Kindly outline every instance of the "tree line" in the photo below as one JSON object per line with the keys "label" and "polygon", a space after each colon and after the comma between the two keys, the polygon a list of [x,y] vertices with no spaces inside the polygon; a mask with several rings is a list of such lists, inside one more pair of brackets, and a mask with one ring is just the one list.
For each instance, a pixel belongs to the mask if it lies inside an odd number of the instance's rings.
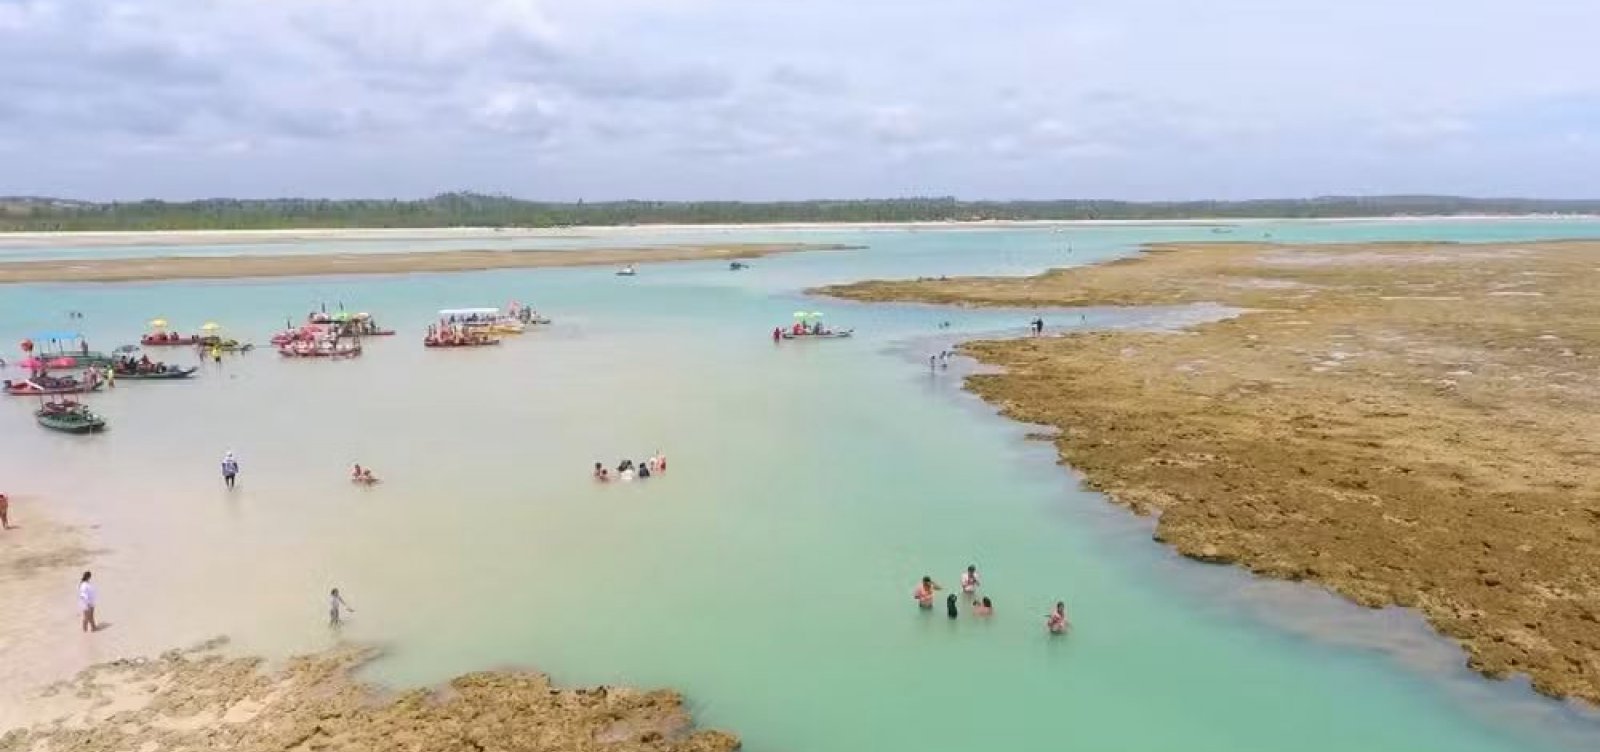
{"label": "tree line", "polygon": [[980,221],[989,220],[1152,220],[1273,218],[1294,219],[1417,216],[1561,214],[1600,214],[1600,200],[1503,199],[1429,196],[1322,197],[1305,199],[1145,202],[1102,200],[965,201],[950,197],[889,199],[752,202],[724,201],[667,201],[545,202],[470,193],[449,193],[421,200],[219,199],[184,201],[89,202],[40,198],[0,198],[0,231],[222,230],[227,229],[511,227],[611,226],[641,224],[709,224]]}

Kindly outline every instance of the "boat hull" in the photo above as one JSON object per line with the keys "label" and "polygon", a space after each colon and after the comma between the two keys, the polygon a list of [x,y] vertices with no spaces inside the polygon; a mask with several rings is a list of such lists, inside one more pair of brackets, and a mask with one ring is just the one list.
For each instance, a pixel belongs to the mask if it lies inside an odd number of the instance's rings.
{"label": "boat hull", "polygon": [[143,373],[121,372],[116,372],[116,378],[120,380],[177,380],[189,378],[198,371],[198,367],[190,367],[186,369],[172,369],[162,372],[147,372]]}

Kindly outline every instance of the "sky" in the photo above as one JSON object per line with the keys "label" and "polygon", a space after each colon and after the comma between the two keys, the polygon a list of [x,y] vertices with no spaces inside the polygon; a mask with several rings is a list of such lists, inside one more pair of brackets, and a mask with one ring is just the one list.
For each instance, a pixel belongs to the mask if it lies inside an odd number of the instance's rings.
{"label": "sky", "polygon": [[260,0],[0,0],[0,194],[92,199],[313,196],[414,198],[460,189],[548,200],[751,200],[882,197],[1190,199],[1405,193],[1600,199],[1600,0]]}

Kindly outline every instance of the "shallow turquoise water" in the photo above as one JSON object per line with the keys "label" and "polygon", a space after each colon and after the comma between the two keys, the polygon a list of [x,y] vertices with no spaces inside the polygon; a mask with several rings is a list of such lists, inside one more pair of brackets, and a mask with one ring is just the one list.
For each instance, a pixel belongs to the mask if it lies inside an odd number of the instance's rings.
{"label": "shallow turquoise water", "polygon": [[[246,282],[0,288],[0,332],[12,339],[80,310],[98,346],[129,340],[156,314],[187,326],[213,318],[254,339],[322,300],[376,312],[403,336],[369,342],[369,355],[348,363],[285,362],[265,351],[230,360],[192,384],[129,384],[93,401],[114,425],[107,435],[77,440],[36,431],[25,399],[0,405],[0,475],[15,492],[44,496],[66,513],[97,522],[110,552],[95,566],[111,631],[84,650],[114,653],[231,633],[248,649],[274,654],[326,645],[322,596],[338,584],[358,611],[345,635],[395,649],[372,673],[380,681],[432,683],[464,670],[511,665],[540,667],[565,682],[664,685],[684,689],[702,722],[739,731],[751,750],[1078,748],[1101,750],[1593,750],[1600,724],[1512,685],[1482,682],[1459,667],[1460,657],[1402,614],[1360,611],[1296,586],[1258,584],[1235,571],[1182,562],[1148,539],[1148,527],[1075,486],[1048,449],[958,390],[958,373],[929,374],[925,359],[951,336],[1018,331],[1032,311],[977,312],[808,300],[795,292],[810,284],[874,276],[1022,272],[1119,255],[1141,240],[1216,239],[1206,228],[1117,228],[1057,233],[1042,229],[812,234],[869,244],[869,250],[761,259],[746,273],[707,263],[650,266],[628,280],[601,269]],[[535,301],[557,324],[484,352],[425,352],[415,336],[437,308],[515,300]],[[1600,234],[1595,223],[1281,225],[1275,240],[1449,237],[1480,240]],[[990,622],[917,613],[908,593],[924,572],[950,587],[967,562],[979,565],[999,612]],[[856,340],[772,345],[767,333],[797,308],[825,310],[835,325],[858,327]],[[659,447],[671,460],[666,477],[598,487],[587,479],[591,462],[643,457]],[[1097,311],[1044,314],[1058,326],[1157,326],[1208,312]],[[1067,639],[1046,639],[1041,617],[1055,599],[1066,599],[1078,629]],[[243,485],[232,497],[219,491],[215,464],[224,448],[241,453]],[[349,461],[371,464],[388,482],[366,491],[343,481]]]}

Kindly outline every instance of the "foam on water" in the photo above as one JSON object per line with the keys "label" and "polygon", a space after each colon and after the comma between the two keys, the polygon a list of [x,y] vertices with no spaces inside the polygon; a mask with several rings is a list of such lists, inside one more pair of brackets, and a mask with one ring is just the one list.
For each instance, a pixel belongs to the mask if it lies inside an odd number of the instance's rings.
{"label": "foam on water", "polygon": [[[10,492],[41,496],[73,518],[95,521],[108,552],[95,566],[109,632],[62,647],[104,658],[229,633],[246,649],[275,655],[327,645],[323,598],[337,584],[357,611],[344,636],[394,647],[372,676],[388,683],[432,683],[467,670],[510,665],[541,667],[565,682],[665,685],[685,690],[700,721],[739,731],[751,750],[1093,749],[1098,750],[1486,750],[1593,749],[1600,724],[1511,683],[1486,683],[1460,668],[1461,656],[1401,612],[1365,612],[1301,586],[1257,583],[1237,571],[1185,563],[1148,539],[1148,525],[1078,488],[1047,447],[960,390],[957,371],[929,374],[925,357],[952,335],[1019,331],[1030,312],[857,305],[802,298],[806,285],[874,276],[1024,272],[1124,253],[1138,240],[1217,239],[1206,227],[816,234],[870,245],[868,251],[765,258],[743,273],[712,262],[654,266],[627,280],[606,269],[520,270],[475,274],[0,289],[0,330],[15,338],[78,309],[98,347],[131,340],[144,320],[161,314],[182,327],[213,319],[254,340],[323,299],[374,312],[403,335],[368,341],[368,355],[349,362],[291,362],[265,351],[230,359],[189,384],[127,383],[91,402],[113,422],[109,434],[80,438],[43,433],[31,424],[28,399],[0,405],[0,469]],[[482,351],[425,352],[416,336],[438,308],[510,301],[531,301],[557,323]],[[909,590],[924,573],[951,587],[965,564],[977,563],[998,611],[991,621],[918,613]],[[1459,236],[1457,224],[1280,226],[1275,240]],[[861,334],[851,341],[771,343],[769,331],[796,310],[818,309]],[[1162,325],[1196,313],[1101,310],[1045,315],[1059,326]],[[666,452],[670,471],[647,482],[592,484],[589,467]],[[1469,231],[1486,240],[1596,233],[1595,225],[1473,224]],[[1045,637],[1042,614],[1064,598],[1078,627],[1065,640]],[[237,493],[222,492],[215,465],[226,448],[239,452],[244,467]],[[344,480],[350,462],[371,465],[387,482],[366,490]],[[72,582],[63,582],[63,625],[71,630]]]}

